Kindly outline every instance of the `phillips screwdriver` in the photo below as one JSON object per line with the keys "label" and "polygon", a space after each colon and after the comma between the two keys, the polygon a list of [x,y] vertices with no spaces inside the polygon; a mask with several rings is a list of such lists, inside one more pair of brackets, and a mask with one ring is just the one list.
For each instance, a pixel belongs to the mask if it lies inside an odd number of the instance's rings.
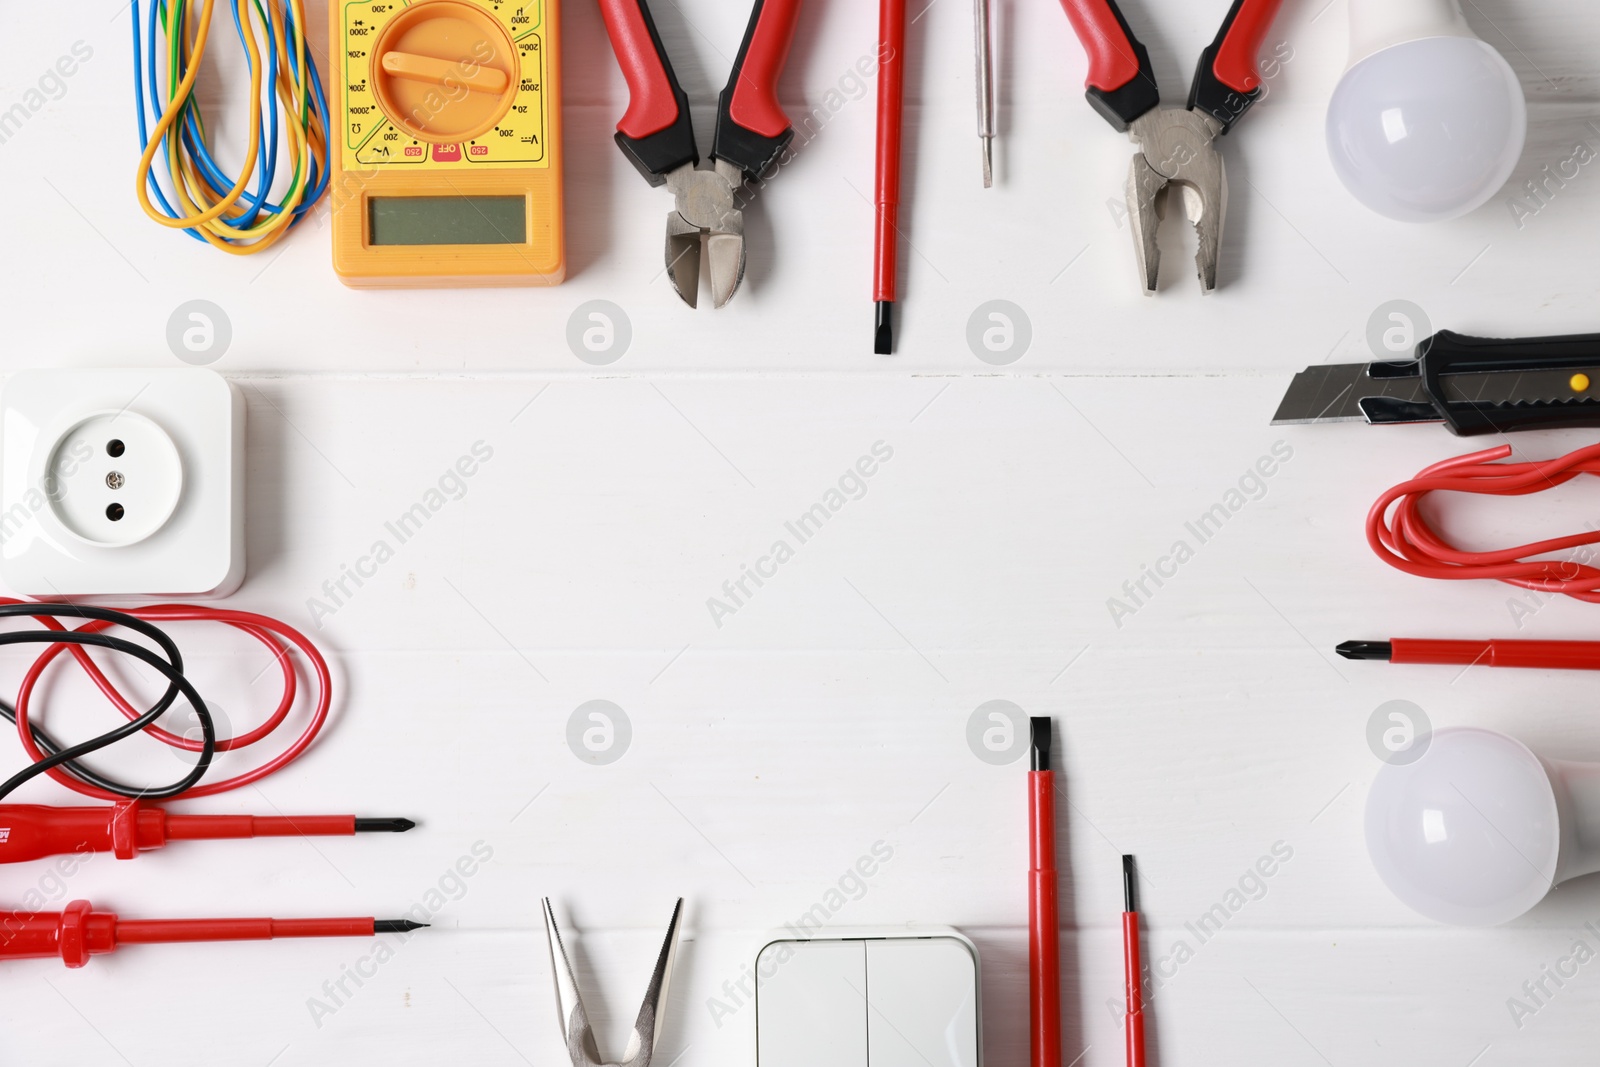
{"label": "phillips screwdriver", "polygon": [[376,920],[372,918],[277,919],[261,918],[166,920],[123,920],[111,913],[94,911],[88,901],[73,901],[61,912],[0,912],[0,960],[60,957],[69,969],[83,967],[91,956],[111,953],[123,945],[134,944],[270,940],[278,938],[365,937],[386,933],[406,933],[427,926],[410,920]]}
{"label": "phillips screwdriver", "polygon": [[1396,638],[1388,641],[1348,641],[1336,646],[1336,653],[1347,660],[1388,662],[1398,664],[1419,664],[1521,668],[1548,670],[1600,670],[1600,643],[1589,641],[1551,640],[1446,640]]}
{"label": "phillips screwdriver", "polygon": [[279,816],[170,814],[163,809],[126,800],[109,807],[63,807],[0,804],[0,864],[29,861],[49,856],[85,852],[111,852],[121,859],[132,859],[138,852],[155,850],[174,840],[213,840],[264,837],[343,836],[371,832],[405,832],[415,827],[414,821],[402,818],[366,819],[349,816]]}

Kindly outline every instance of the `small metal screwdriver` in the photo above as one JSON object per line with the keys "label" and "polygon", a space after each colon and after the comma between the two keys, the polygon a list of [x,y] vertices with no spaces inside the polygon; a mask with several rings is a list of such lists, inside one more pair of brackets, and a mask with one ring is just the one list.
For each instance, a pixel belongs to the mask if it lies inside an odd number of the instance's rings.
{"label": "small metal screwdriver", "polygon": [[992,65],[991,22],[990,0],[975,0],[975,13],[976,75],[978,99],[978,130],[983,152],[983,182],[985,189],[993,186],[993,143],[995,136],[995,90]]}

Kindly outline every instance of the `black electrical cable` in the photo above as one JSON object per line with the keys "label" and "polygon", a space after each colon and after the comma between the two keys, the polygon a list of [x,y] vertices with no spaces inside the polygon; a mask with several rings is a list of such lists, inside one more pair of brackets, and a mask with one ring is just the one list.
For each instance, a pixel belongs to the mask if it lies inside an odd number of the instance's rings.
{"label": "black electrical cable", "polygon": [[[0,604],[0,617],[65,617],[103,621],[137,632],[157,644],[166,658],[134,642],[102,634],[48,629],[0,633],[0,646],[15,644],[69,644],[99,647],[133,657],[156,669],[169,681],[166,691],[146,712],[116,728],[77,745],[63,747],[35,724],[28,724],[35,743],[49,755],[0,784],[0,801],[20,786],[59,765],[81,781],[128,799],[169,799],[185,793],[202,779],[214,758],[217,742],[214,723],[203,699],[184,674],[181,652],[170,636],[154,624],[124,612],[87,606],[28,603],[24,604]],[[133,787],[111,780],[76,761],[80,758],[141,732],[161,718],[181,695],[191,705],[200,724],[203,744],[196,765],[181,780],[164,787]],[[15,724],[17,711],[10,705],[0,701],[0,714]]]}
{"label": "black electrical cable", "polygon": [[[144,792],[138,787],[126,785],[96,772],[81,763],[72,761],[65,764],[64,770],[79,781],[115,794],[128,797],[138,797]],[[135,618],[133,629],[145,634],[162,646],[175,661],[175,665],[181,669],[181,653],[167,635],[152,625]],[[37,746],[48,755],[55,755],[66,747],[41,727],[30,723],[30,732]],[[42,611],[31,605],[0,605],[0,617],[23,615],[34,617],[40,614],[61,615],[69,612]],[[125,614],[104,609],[71,610],[71,617],[84,617],[122,621],[108,617]],[[17,713],[10,702],[0,699],[0,715],[15,726]],[[169,704],[176,691],[176,687],[170,685],[164,698]],[[0,635],[0,643],[5,643],[4,635]]]}
{"label": "black electrical cable", "polygon": [[[75,779],[85,784],[125,797],[133,797],[141,792],[138,787],[126,785],[103,775],[78,762],[68,762],[63,769]],[[30,732],[39,749],[52,756],[66,747],[56,740],[47,731],[35,724],[30,723]],[[14,706],[8,701],[0,699],[0,716],[15,726],[16,714]]]}

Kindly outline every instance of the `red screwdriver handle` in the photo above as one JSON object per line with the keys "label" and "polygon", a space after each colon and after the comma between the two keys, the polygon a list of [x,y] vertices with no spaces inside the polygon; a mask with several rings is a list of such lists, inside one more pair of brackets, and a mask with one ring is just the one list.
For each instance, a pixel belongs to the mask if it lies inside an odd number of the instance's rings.
{"label": "red screwdriver handle", "polygon": [[1060,0],[1089,60],[1086,93],[1089,103],[1118,130],[1126,130],[1136,119],[1159,105],[1159,91],[1148,52],[1132,31],[1114,0]]}
{"label": "red screwdriver handle", "polygon": [[663,185],[667,172],[699,161],[687,96],[680,85],[653,20],[647,0],[600,0],[600,9],[610,42],[630,93],[629,105],[617,126],[616,143],[652,185]]}
{"label": "red screwdriver handle", "polygon": [[778,99],[778,85],[797,29],[801,0],[756,0],[743,42],[727,84],[720,97],[712,156],[736,164],[752,179],[769,170],[794,137],[792,126]]}
{"label": "red screwdriver handle", "polygon": [[1281,4],[1281,0],[1235,0],[1213,43],[1203,52],[1191,89],[1188,108],[1208,113],[1221,122],[1224,134],[1262,96],[1262,82],[1258,67],[1258,55]]}

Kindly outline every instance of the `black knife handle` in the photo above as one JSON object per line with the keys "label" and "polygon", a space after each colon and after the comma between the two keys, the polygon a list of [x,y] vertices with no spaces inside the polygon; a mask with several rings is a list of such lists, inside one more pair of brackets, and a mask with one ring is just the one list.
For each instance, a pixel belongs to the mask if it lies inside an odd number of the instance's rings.
{"label": "black knife handle", "polygon": [[[1453,434],[1465,436],[1545,428],[1600,427],[1600,334],[1574,335],[1510,340],[1473,337],[1442,330],[1422,342],[1418,347],[1423,389]],[[1566,400],[1519,403],[1478,403],[1449,399],[1442,379],[1453,374],[1540,372],[1582,373],[1591,379],[1591,388]]]}

